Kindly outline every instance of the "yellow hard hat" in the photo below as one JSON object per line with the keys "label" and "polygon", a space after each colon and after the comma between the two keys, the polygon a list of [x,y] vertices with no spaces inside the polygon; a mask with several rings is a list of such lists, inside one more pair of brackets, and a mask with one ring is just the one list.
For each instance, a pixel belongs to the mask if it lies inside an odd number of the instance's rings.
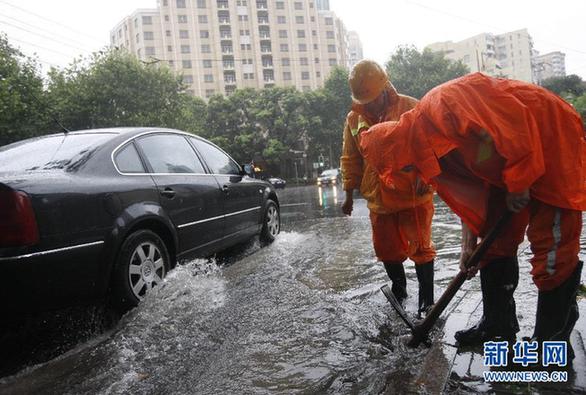
{"label": "yellow hard hat", "polygon": [[376,99],[381,93],[389,81],[388,77],[386,73],[379,64],[371,60],[362,60],[355,65],[352,70],[349,77],[349,83],[354,101],[360,104],[366,104]]}

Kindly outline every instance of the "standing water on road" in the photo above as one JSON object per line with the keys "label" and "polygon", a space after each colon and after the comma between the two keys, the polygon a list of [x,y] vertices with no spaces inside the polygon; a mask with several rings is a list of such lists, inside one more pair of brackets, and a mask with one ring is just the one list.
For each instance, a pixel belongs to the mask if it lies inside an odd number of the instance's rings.
{"label": "standing water on road", "polygon": [[[114,329],[87,342],[51,361],[26,369],[15,375],[0,380],[0,393],[176,393],[209,394],[226,393],[355,393],[454,392],[465,393],[492,390],[477,377],[479,353],[457,353],[453,343],[453,332],[475,322],[481,310],[478,279],[467,282],[447,310],[440,323],[445,328],[434,331],[435,346],[410,350],[404,345],[409,333],[378,289],[387,281],[383,266],[377,262],[372,249],[368,212],[364,200],[356,200],[352,217],[343,217],[340,210],[344,192],[335,187],[319,188],[311,186],[287,189],[280,194],[283,231],[272,245],[264,248],[251,242],[243,253],[217,261],[196,260],[177,267],[141,305],[124,316]],[[458,271],[459,243],[459,220],[442,204],[438,202],[434,222],[434,239],[438,252],[436,267],[436,298]],[[530,335],[534,317],[536,292],[529,275],[528,250],[523,246],[520,282],[516,295],[522,336]],[[586,391],[584,344],[574,342],[578,352],[574,376],[565,391]],[[406,307],[407,312],[416,311],[417,284],[412,262],[405,262],[410,295]],[[578,338],[584,335],[585,325],[583,317],[576,326]],[[582,312],[586,311],[585,302],[580,301]]]}

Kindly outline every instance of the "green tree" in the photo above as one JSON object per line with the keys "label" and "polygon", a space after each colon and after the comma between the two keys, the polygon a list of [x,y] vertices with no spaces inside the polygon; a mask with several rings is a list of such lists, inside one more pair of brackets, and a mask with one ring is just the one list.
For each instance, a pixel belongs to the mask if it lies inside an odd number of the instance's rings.
{"label": "green tree", "polygon": [[33,59],[25,57],[19,50],[9,44],[6,36],[0,34],[0,146],[22,139],[39,135],[44,133],[53,126],[48,116],[49,110],[43,88],[43,81],[39,74],[37,62]]}
{"label": "green tree", "polygon": [[386,70],[389,75],[394,86],[400,93],[412,96],[416,98],[421,98],[430,90],[436,86],[450,80],[464,75],[469,73],[469,69],[460,61],[456,62],[446,58],[442,53],[436,52],[426,49],[422,53],[412,46],[400,46],[391,56],[389,61],[386,64]]}
{"label": "green tree", "polygon": [[571,103],[579,114],[581,115],[583,124],[584,124],[584,128],[586,131],[586,93],[571,101]]}
{"label": "green tree", "polygon": [[562,77],[553,77],[546,79],[542,81],[541,86],[551,91],[564,98],[569,99],[581,96],[586,92],[586,82],[582,80],[582,78],[577,75],[570,75]]}
{"label": "green tree", "polygon": [[52,69],[49,74],[48,93],[64,124],[73,129],[83,129],[119,126],[151,126],[177,128],[197,133],[201,132],[204,125],[201,119],[205,119],[205,103],[188,95],[180,76],[176,76],[167,66],[156,64],[145,64],[126,52],[118,50],[95,53],[89,60],[77,60],[64,70]]}

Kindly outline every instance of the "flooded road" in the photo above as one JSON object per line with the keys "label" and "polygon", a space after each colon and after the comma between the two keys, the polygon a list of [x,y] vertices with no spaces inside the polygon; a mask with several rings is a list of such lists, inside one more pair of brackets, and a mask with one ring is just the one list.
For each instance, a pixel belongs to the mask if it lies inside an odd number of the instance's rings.
{"label": "flooded road", "polygon": [[[67,394],[101,393],[206,394],[277,393],[470,393],[497,390],[516,392],[548,393],[552,391],[581,393],[586,390],[586,364],[584,350],[586,303],[580,300],[582,314],[573,338],[577,357],[568,385],[491,387],[481,381],[482,361],[479,352],[457,350],[453,345],[453,332],[477,321],[481,308],[478,278],[467,282],[450,305],[433,335],[435,342],[432,348],[408,349],[404,344],[409,333],[378,289],[388,280],[372,249],[368,211],[363,200],[357,198],[352,218],[343,217],[340,210],[344,194],[341,189],[308,186],[279,190],[283,225],[282,232],[273,244],[264,248],[253,242],[236,255],[214,261],[198,260],[187,262],[170,273],[162,286],[148,296],[144,303],[123,317],[113,329],[77,346],[59,357],[0,380],[0,393],[44,393]],[[459,251],[459,222],[443,204],[438,204],[434,221],[434,240],[438,253],[436,268],[436,298],[456,274]],[[521,331],[518,337],[531,335],[534,321],[536,292],[529,275],[528,250],[524,244],[521,256],[521,279],[516,295]],[[409,294],[405,310],[416,312],[417,284],[413,263],[405,262]]]}

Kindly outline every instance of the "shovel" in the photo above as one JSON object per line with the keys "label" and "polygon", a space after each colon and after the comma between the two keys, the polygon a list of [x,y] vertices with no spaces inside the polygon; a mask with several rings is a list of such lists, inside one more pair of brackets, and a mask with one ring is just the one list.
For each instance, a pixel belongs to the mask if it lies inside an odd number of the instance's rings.
{"label": "shovel", "polygon": [[[408,343],[409,347],[416,347],[423,342],[429,346],[428,334],[435,323],[467,278],[467,273],[461,270],[456,277],[452,280],[445,291],[433,307],[424,320],[416,325],[412,323],[407,314],[392,292],[388,285],[384,285],[381,290],[401,319],[405,322],[412,332],[412,335]],[[512,212],[506,211],[477,247],[464,265],[467,269],[477,265],[493,242],[507,224],[512,216]]]}

